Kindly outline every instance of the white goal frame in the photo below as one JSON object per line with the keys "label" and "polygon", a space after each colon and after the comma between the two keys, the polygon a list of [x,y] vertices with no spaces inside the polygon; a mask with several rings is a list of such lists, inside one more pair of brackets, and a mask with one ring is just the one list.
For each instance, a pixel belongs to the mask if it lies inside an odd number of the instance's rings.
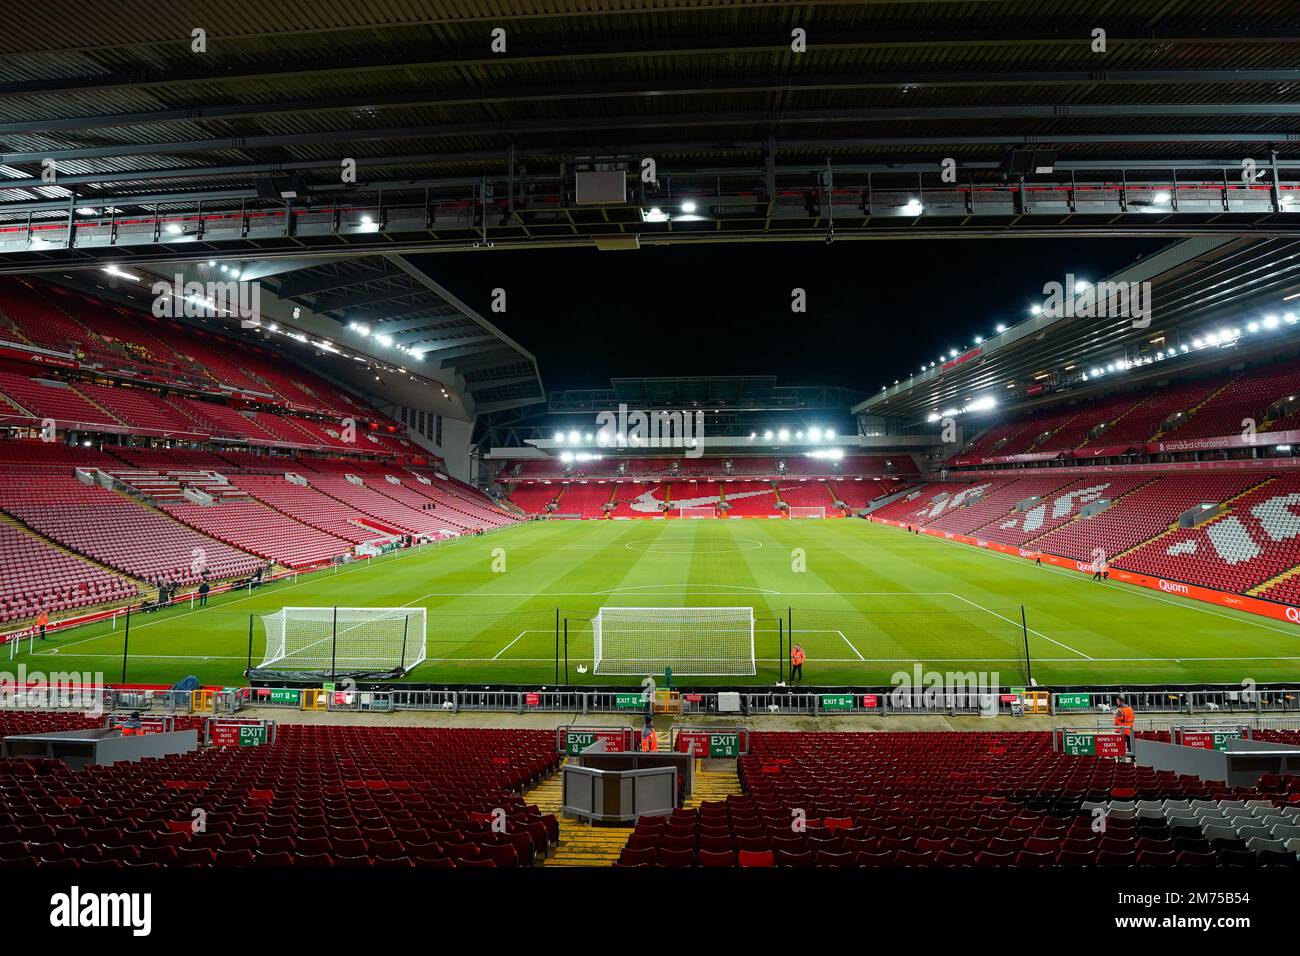
{"label": "white goal frame", "polygon": [[[592,622],[594,646],[593,674],[627,676],[657,674],[670,666],[675,676],[754,676],[756,672],[754,644],[754,608],[747,607],[601,607]],[[707,644],[710,627],[721,639],[710,649]]]}
{"label": "white goal frame", "polygon": [[788,518],[826,518],[826,508],[823,506],[814,507],[808,506],[788,506],[787,514]]}
{"label": "white goal frame", "polygon": [[685,507],[680,509],[680,517],[684,519],[694,519],[717,518],[716,508],[713,506],[696,506],[694,507]]}
{"label": "white goal frame", "polygon": [[427,613],[424,607],[299,607],[287,607],[262,617],[266,638],[265,657],[257,669],[336,673],[359,672],[406,673],[425,660],[427,649]]}

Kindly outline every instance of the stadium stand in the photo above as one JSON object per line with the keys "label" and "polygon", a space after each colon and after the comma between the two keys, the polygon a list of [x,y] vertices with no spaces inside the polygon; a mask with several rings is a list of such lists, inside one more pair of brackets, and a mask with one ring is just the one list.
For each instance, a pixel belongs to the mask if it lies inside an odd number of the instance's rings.
{"label": "stadium stand", "polygon": [[[754,481],[729,481],[722,484],[722,488],[728,507],[726,514],[730,516],[750,516],[765,517],[778,514],[776,507],[778,501],[777,494],[772,482]],[[829,502],[817,502],[829,506]]]}
{"label": "stadium stand", "polygon": [[585,518],[603,518],[606,512],[605,505],[611,501],[616,486],[603,483],[586,483],[577,482],[566,484],[557,502],[556,515],[575,515]]}
{"label": "stadium stand", "polygon": [[261,563],[253,556],[189,529],[161,513],[104,488],[84,485],[73,477],[47,475],[19,477],[0,488],[0,508],[32,529],[71,550],[147,582],[162,576],[186,585],[198,582],[203,567],[215,580],[248,575]]}
{"label": "stadium stand", "polygon": [[[1287,799],[1297,786],[1295,777],[1264,780],[1259,788],[1238,788],[1098,757],[1075,757],[1052,751],[1049,733],[927,732],[860,733],[838,732],[792,733],[755,732],[750,735],[750,753],[738,759],[738,772],[745,793],[659,817],[641,817],[620,856],[619,866],[714,867],[963,867],[1296,865],[1295,853],[1277,853],[1269,843],[1252,849],[1243,831],[1249,826],[1289,827],[1297,822],[1296,807]],[[1200,817],[1229,821],[1228,812],[1240,812],[1242,825],[1223,838],[1199,823]],[[1104,833],[1093,826],[1095,805],[1109,809]],[[805,815],[807,828],[799,833],[790,824],[794,812]]]}
{"label": "stadium stand", "polygon": [[351,550],[352,542],[305,525],[259,501],[230,501],[211,506],[188,504],[168,504],[163,509],[179,521],[209,536],[243,550],[277,562],[291,568],[300,568],[322,563]]}
{"label": "stadium stand", "polygon": [[119,429],[123,423],[106,410],[94,404],[78,391],[64,382],[43,378],[35,378],[0,370],[0,390],[12,405],[39,419],[51,419],[61,423],[109,426],[110,430]]}
{"label": "stadium stand", "polygon": [[780,500],[792,507],[823,507],[827,509],[828,514],[832,511],[834,503],[830,490],[823,481],[804,481],[796,482],[786,481],[779,484],[778,489]]}
{"label": "stadium stand", "polygon": [[33,617],[41,608],[52,614],[130,598],[137,593],[136,585],[55,546],[11,524],[0,522],[0,623]]}
{"label": "stadium stand", "polygon": [[[519,792],[554,771],[558,764],[553,734],[548,731],[281,725],[274,742],[257,747],[212,747],[177,756],[71,770],[57,760],[0,759],[0,866],[88,868],[272,866],[279,867],[510,867],[530,865],[544,857],[559,836],[556,818],[524,803]],[[82,716],[0,713],[0,735],[90,728],[103,724]],[[195,834],[190,827],[194,790],[204,791],[205,831]],[[504,831],[492,827],[496,808],[504,809]],[[197,727],[198,718],[180,718],[178,729]]]}

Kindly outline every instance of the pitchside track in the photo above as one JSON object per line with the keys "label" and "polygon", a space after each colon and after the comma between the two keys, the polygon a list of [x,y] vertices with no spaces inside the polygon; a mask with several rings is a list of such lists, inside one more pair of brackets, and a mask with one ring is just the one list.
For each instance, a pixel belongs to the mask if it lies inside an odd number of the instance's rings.
{"label": "pitchside track", "polygon": [[[127,675],[129,682],[169,684],[190,674],[209,684],[240,685],[249,650],[249,616],[273,613],[286,606],[425,607],[428,613],[427,659],[404,679],[415,682],[551,684],[557,672],[556,614],[568,621],[568,680],[573,683],[636,683],[635,677],[603,678],[591,673],[593,646],[590,621],[600,607],[754,607],[756,676],[692,679],[693,684],[768,684],[777,680],[778,630],[791,620],[806,651],[805,684],[881,684],[918,662],[933,670],[997,672],[1007,684],[1019,683],[1023,657],[1020,607],[1024,606],[1034,678],[1043,683],[1241,682],[1300,678],[1300,629],[1144,589],[1130,587],[856,520],[807,520],[540,522],[423,551],[406,552],[214,599],[206,609],[179,608],[132,618]],[[122,678],[123,630],[120,623],[67,631],[14,659],[32,671],[101,672],[110,683]],[[260,623],[253,632],[252,661],[262,660],[266,638]]]}

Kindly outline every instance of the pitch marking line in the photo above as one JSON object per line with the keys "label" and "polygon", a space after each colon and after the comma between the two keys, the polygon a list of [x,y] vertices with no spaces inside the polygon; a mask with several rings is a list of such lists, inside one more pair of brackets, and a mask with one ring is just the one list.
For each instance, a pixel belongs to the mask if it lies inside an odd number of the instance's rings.
{"label": "pitch marking line", "polygon": [[491,660],[495,660],[499,658],[530,631],[524,630],[513,640],[498,652]]}
{"label": "pitch marking line", "polygon": [[[1022,624],[1022,622],[1017,622],[960,595],[953,592],[948,592],[954,597],[993,616],[1013,624]],[[1028,631],[1087,660],[1095,660],[1092,657],[1068,645],[1054,639],[1034,629],[1027,628]]]}

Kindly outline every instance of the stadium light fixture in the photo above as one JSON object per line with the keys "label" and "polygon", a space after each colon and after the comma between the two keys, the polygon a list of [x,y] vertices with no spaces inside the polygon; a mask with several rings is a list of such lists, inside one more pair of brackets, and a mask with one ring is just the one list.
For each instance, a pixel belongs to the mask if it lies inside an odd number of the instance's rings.
{"label": "stadium light fixture", "polygon": [[809,430],[808,435],[810,441],[817,442],[821,440],[822,434],[821,429],[814,427]]}
{"label": "stadium light fixture", "polygon": [[827,429],[825,432],[825,436],[827,440],[834,439],[835,435],[835,431],[832,429]]}
{"label": "stadium light fixture", "polygon": [[1007,327],[1004,323],[1000,323],[996,325],[995,330],[998,334],[1000,334],[1006,331]]}
{"label": "stadium light fixture", "polygon": [[1159,204],[1163,204],[1171,202],[1172,196],[1170,191],[1162,190],[1152,194],[1152,201]]}
{"label": "stadium light fixture", "polygon": [[177,223],[170,223],[165,226],[165,231],[172,235],[178,235],[184,232],[184,227]]}
{"label": "stadium light fixture", "polygon": [[386,334],[380,334],[376,336],[376,341],[382,346],[387,347],[392,345],[392,340],[390,336]]}
{"label": "stadium light fixture", "polygon": [[977,335],[974,339],[974,344],[978,345],[983,343],[983,337]]}
{"label": "stadium light fixture", "polygon": [[102,271],[110,275],[132,281],[140,281],[140,277],[123,271],[115,265],[111,264],[104,267]]}
{"label": "stadium light fixture", "polygon": [[787,441],[791,435],[787,429],[780,429],[777,436],[779,440],[783,441]]}
{"label": "stadium light fixture", "polygon": [[773,431],[769,429],[765,431],[763,436],[765,440],[771,440],[773,437]]}
{"label": "stadium light fixture", "polygon": [[1288,324],[1295,324],[1297,320],[1295,314],[1288,312],[1283,315],[1284,321]]}
{"label": "stadium light fixture", "polygon": [[697,207],[695,202],[691,200],[687,200],[681,203],[681,210],[685,213],[689,214],[695,212]]}
{"label": "stadium light fixture", "polygon": [[76,211],[79,215],[90,216],[97,214],[97,210],[90,207],[83,206],[76,209]]}
{"label": "stadium light fixture", "polygon": [[1263,324],[1266,329],[1274,329],[1278,327],[1279,323],[1278,317],[1271,314],[1264,317]]}
{"label": "stadium light fixture", "polygon": [[1039,315],[1043,310],[1041,304],[1034,304],[1030,310],[1031,314],[1035,315]]}
{"label": "stadium light fixture", "polygon": [[910,215],[920,215],[924,210],[924,204],[918,199],[914,197],[909,199],[903,208],[906,213]]}
{"label": "stadium light fixture", "polygon": [[571,430],[568,434],[568,440],[570,444],[577,444],[580,440],[580,436],[579,432],[575,430]]}
{"label": "stadium light fixture", "polygon": [[1247,330],[1252,333],[1258,332],[1260,330],[1260,326],[1258,322],[1254,321],[1250,321],[1247,325]]}
{"label": "stadium light fixture", "polygon": [[668,214],[664,212],[661,207],[652,207],[648,210],[642,210],[643,221],[650,223],[666,222],[669,218]]}
{"label": "stadium light fixture", "polygon": [[268,326],[268,330],[272,332],[278,331],[278,323],[272,322]]}

